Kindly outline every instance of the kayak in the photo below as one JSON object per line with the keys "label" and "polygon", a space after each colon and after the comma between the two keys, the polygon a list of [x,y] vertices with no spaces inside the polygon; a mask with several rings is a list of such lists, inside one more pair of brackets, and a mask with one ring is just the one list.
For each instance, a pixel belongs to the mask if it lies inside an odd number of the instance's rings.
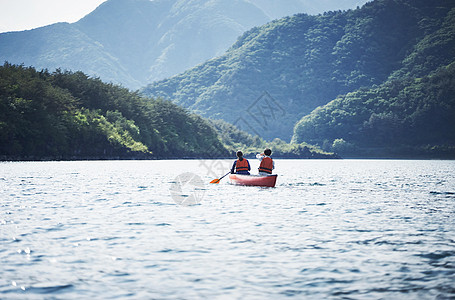
{"label": "kayak", "polygon": [[271,187],[275,187],[276,182],[277,178],[278,175],[246,175],[234,174],[230,174],[229,177],[231,183],[237,185],[256,186]]}

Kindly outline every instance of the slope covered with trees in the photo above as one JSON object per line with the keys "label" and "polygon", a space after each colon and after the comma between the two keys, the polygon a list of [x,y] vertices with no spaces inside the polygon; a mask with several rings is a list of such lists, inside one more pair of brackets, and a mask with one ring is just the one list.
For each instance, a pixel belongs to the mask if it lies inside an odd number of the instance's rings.
{"label": "slope covered with trees", "polygon": [[7,64],[0,67],[0,158],[5,159],[73,159],[96,158],[136,158],[199,157],[226,156],[228,152],[221,142],[212,126],[207,121],[168,101],[148,99],[115,85],[103,83],[100,79],[92,79],[80,72],[73,73],[57,71],[53,73]]}
{"label": "slope covered with trees", "polygon": [[[399,78],[409,75],[422,76],[437,68],[448,64],[453,51],[442,45],[435,45],[430,37],[447,31],[447,18],[455,4],[453,0],[418,1],[412,0],[377,0],[366,4],[361,9],[325,13],[316,17],[302,14],[277,20],[247,32],[222,56],[209,61],[172,78],[153,83],[143,90],[145,94],[170,99],[204,116],[235,123],[239,116],[247,119],[250,128],[244,127],[251,133],[259,133],[262,137],[270,140],[277,137],[286,140],[291,140],[295,123],[317,107],[326,104],[340,95],[365,87],[382,84],[392,76]],[[428,48],[430,53],[412,56],[416,49],[423,44],[434,45],[434,50]],[[266,90],[273,100],[272,106],[258,100]],[[265,107],[272,111],[263,112]]]}
{"label": "slope covered with trees", "polygon": [[328,104],[315,110],[298,122],[295,128],[294,142],[298,143],[304,141],[321,145],[325,150],[338,152],[343,156],[372,157],[445,157],[455,158],[455,62],[447,67],[442,67],[432,75],[419,78],[412,78],[390,81],[380,86],[369,89],[362,89],[337,98]]}

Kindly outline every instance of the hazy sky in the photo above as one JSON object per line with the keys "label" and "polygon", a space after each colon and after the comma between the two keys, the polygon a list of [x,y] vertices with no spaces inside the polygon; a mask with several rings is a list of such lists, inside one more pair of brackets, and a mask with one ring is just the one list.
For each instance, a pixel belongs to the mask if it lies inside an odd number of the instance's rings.
{"label": "hazy sky", "polygon": [[93,10],[107,0],[0,0],[0,32],[25,30],[39,27],[59,22],[75,22]]}

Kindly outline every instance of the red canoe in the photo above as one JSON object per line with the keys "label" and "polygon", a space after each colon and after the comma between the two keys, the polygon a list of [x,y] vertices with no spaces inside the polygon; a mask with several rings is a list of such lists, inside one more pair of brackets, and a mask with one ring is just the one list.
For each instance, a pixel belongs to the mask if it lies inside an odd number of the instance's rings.
{"label": "red canoe", "polygon": [[277,178],[278,175],[269,175],[265,176],[259,175],[246,175],[234,174],[230,174],[229,177],[231,183],[237,185],[256,186],[271,187],[275,187],[276,182]]}

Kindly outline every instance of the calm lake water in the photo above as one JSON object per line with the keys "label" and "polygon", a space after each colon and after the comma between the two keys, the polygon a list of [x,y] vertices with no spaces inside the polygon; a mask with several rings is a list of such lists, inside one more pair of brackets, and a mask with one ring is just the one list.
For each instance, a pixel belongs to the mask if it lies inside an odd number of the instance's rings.
{"label": "calm lake water", "polygon": [[[455,298],[455,161],[328,160],[276,160],[276,170],[279,175],[276,188],[241,187],[230,185],[225,177],[219,185],[208,184],[211,180],[225,174],[233,161],[185,161],[21,162],[0,164],[0,299],[79,299],[96,298],[167,299],[303,299],[317,298],[376,299],[414,299]],[[252,167],[257,169],[258,161],[251,160]]]}

